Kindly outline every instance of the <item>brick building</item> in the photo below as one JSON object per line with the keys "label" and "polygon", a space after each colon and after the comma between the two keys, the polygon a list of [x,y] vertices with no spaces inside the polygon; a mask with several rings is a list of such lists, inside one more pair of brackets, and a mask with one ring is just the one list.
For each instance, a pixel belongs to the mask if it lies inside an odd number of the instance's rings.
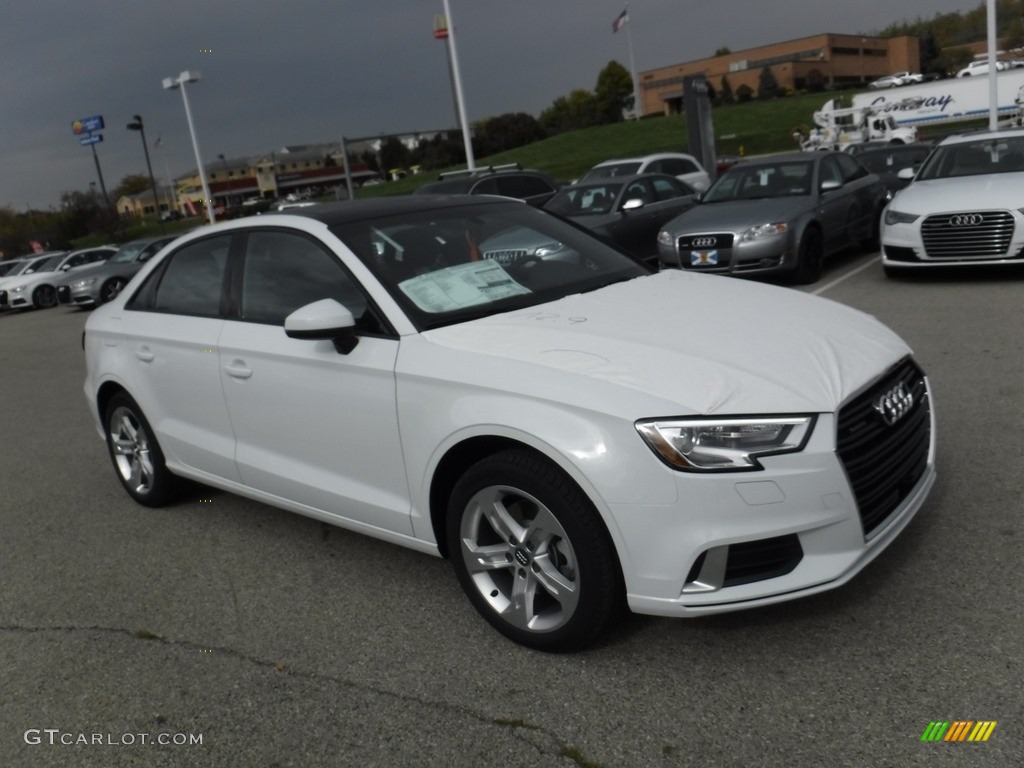
{"label": "brick building", "polygon": [[916,37],[879,38],[860,35],[822,34],[644,71],[639,74],[641,114],[678,113],[682,107],[682,83],[684,75],[704,73],[715,91],[721,90],[723,77],[727,77],[733,93],[742,85],[748,85],[756,94],[763,66],[769,66],[780,87],[800,91],[816,81],[826,86],[857,87],[888,74],[899,71],[918,71],[920,67],[919,41]]}

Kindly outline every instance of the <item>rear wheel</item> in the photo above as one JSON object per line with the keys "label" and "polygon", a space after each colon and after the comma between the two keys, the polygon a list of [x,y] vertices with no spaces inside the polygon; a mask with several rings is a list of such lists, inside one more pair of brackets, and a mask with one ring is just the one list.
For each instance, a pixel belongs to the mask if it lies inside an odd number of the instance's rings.
{"label": "rear wheel", "polygon": [[524,645],[547,651],[568,651],[588,645],[604,631],[623,605],[620,570],[616,554],[600,517],[575,483],[547,461],[526,450],[512,449],[489,456],[471,467],[456,484],[449,502],[446,534],[450,556],[463,589],[482,616],[501,633]]}
{"label": "rear wheel", "polygon": [[166,468],[164,457],[149,425],[136,402],[124,392],[112,396],[106,408],[104,418],[105,435],[109,453],[118,478],[125,489],[138,503],[152,507],[164,506],[176,497],[180,484],[179,479]]}
{"label": "rear wheel", "polygon": [[822,275],[824,249],[821,231],[816,227],[812,226],[805,230],[798,249],[797,265],[793,275],[793,282],[800,284],[810,284],[818,281]]}
{"label": "rear wheel", "polygon": [[49,285],[39,285],[32,294],[33,305],[39,308],[49,308],[57,305],[57,294],[55,288]]}
{"label": "rear wheel", "polygon": [[116,277],[109,280],[103,284],[100,290],[99,297],[100,303],[106,303],[116,298],[127,283],[125,279],[120,277]]}

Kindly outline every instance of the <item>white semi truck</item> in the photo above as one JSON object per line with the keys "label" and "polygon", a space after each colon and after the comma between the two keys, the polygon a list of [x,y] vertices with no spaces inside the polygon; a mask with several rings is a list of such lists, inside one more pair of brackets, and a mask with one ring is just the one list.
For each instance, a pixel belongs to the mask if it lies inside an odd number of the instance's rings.
{"label": "white semi truck", "polygon": [[[896,124],[903,127],[951,123],[985,119],[989,113],[989,75],[951,78],[889,89],[884,91],[868,91],[853,96],[852,107],[871,109],[885,116],[892,117]],[[1018,110],[1017,97],[1024,82],[1024,67],[996,72],[998,113],[1001,118],[1014,117]]]}

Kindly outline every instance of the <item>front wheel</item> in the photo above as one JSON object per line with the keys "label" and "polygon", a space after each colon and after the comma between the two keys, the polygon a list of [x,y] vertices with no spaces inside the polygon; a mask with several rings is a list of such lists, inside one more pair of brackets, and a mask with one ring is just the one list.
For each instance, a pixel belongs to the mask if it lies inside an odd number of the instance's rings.
{"label": "front wheel", "polygon": [[55,288],[49,285],[41,285],[33,292],[33,305],[39,308],[51,308],[57,304],[57,294]]}
{"label": "front wheel", "polygon": [[180,482],[166,467],[164,457],[151,428],[136,402],[122,391],[111,398],[105,410],[104,423],[108,450],[118,478],[129,495],[139,503],[151,507],[165,506],[176,497]]}
{"label": "front wheel", "polygon": [[798,284],[811,284],[817,282],[822,276],[824,249],[821,231],[812,226],[805,231],[799,245],[796,268],[793,274],[793,281]]}
{"label": "front wheel", "polygon": [[116,277],[109,280],[101,287],[99,295],[100,303],[107,303],[117,297],[117,296],[128,282],[124,278]]}
{"label": "front wheel", "polygon": [[446,533],[449,552],[460,583],[476,609],[500,632],[520,644],[547,651],[568,651],[588,645],[606,629],[623,604],[619,564],[607,532],[595,509],[573,481],[544,459],[526,450],[510,449],[485,458],[470,468],[457,483],[449,501]]}

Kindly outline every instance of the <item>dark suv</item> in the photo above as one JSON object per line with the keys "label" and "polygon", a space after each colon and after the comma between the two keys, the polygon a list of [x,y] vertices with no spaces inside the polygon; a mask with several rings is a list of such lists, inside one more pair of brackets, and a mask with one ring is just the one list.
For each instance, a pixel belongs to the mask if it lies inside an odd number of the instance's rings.
{"label": "dark suv", "polygon": [[438,181],[426,184],[416,190],[415,194],[487,194],[516,198],[538,207],[544,204],[562,185],[543,172],[530,169],[524,169],[516,163],[511,165],[491,166],[441,174]]}

